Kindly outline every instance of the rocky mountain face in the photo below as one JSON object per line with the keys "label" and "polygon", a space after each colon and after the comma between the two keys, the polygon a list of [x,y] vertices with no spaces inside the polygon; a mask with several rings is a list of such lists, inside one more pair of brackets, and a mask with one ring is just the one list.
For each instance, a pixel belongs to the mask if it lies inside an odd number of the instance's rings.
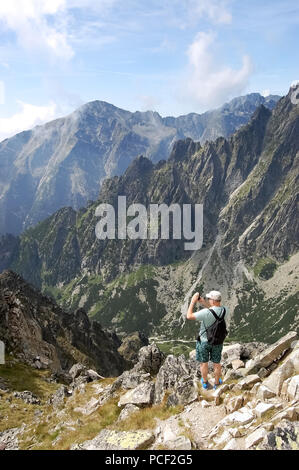
{"label": "rocky mountain face", "polygon": [[156,112],[139,112],[131,113],[104,102],[96,101],[88,103],[66,117],[21,133],[0,143],[0,234],[10,233],[18,234],[28,227],[49,216],[61,207],[70,206],[76,209],[85,206],[88,200],[97,200],[100,185],[104,178],[122,174],[136,156],[142,154],[154,162],[167,158],[175,141],[188,137],[202,142],[222,135],[226,137],[248,121],[255,110],[261,104],[272,110],[280,97],[272,95],[264,99],[258,92],[235,99],[216,110],[199,115],[194,113],[176,118],[169,117],[163,118]]}
{"label": "rocky mountain face", "polygon": [[90,321],[86,313],[82,308],[70,313],[66,313],[50,298],[43,295],[31,285],[26,282],[18,275],[11,271],[4,271],[0,276],[0,338],[5,343],[7,353],[37,369],[49,369],[58,376],[69,370],[73,364],[79,362],[94,368],[101,374],[107,376],[113,376],[117,375],[129,366],[130,362],[126,361],[118,352],[121,342],[115,333],[104,331],[99,323]]}
{"label": "rocky mountain face", "polygon": [[[50,382],[44,377],[35,374],[35,382],[26,389],[13,376],[21,366],[19,362],[9,360],[5,366],[0,366],[0,390],[1,410],[5,412],[6,420],[0,420],[0,449],[12,449],[85,450],[204,450],[299,450],[298,427],[299,405],[299,353],[297,332],[290,331],[273,344],[255,343],[235,343],[224,346],[222,354],[223,384],[215,388],[213,374],[209,370],[207,390],[201,386],[199,364],[194,358],[194,350],[188,359],[183,356],[164,355],[154,342],[140,349],[133,367],[114,379],[100,379],[94,371],[88,370],[80,363],[73,365],[69,372],[71,380],[67,386],[57,382]],[[26,405],[26,413],[21,413]]]}
{"label": "rocky mountain face", "polygon": [[[106,327],[113,325],[119,335],[137,331],[150,335],[165,335],[167,339],[195,337],[197,326],[185,319],[187,305],[192,293],[198,290],[203,293],[215,288],[222,290],[224,303],[230,310],[230,337],[240,340],[274,342],[285,332],[298,329],[298,221],[296,205],[298,201],[299,107],[291,102],[290,93],[280,100],[272,112],[261,104],[248,123],[227,139],[220,137],[203,145],[188,138],[175,144],[168,160],[155,163],[141,156],[134,160],[122,176],[115,176],[103,182],[98,200],[77,211],[70,207],[62,208],[49,218],[24,232],[20,237],[2,237],[0,244],[2,267],[12,269],[56,299],[61,306],[68,309],[84,308],[92,318],[97,319]],[[98,240],[94,234],[98,219],[95,215],[96,206],[103,201],[116,207],[119,194],[127,197],[127,206],[135,202],[147,206],[151,203],[204,204],[204,236],[202,249],[192,252],[184,250],[184,240],[129,240]]]}

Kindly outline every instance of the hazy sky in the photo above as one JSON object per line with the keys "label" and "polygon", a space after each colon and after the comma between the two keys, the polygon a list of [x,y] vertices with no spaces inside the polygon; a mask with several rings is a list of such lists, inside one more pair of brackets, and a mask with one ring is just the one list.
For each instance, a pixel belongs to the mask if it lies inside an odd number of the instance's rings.
{"label": "hazy sky", "polygon": [[0,140],[20,131],[69,113],[85,102],[97,99],[106,101],[129,111],[154,109],[163,116],[202,112],[219,106],[234,97],[252,92],[283,95],[287,93],[291,83],[299,78],[299,40],[299,0],[44,0],[9,0],[0,2]]}

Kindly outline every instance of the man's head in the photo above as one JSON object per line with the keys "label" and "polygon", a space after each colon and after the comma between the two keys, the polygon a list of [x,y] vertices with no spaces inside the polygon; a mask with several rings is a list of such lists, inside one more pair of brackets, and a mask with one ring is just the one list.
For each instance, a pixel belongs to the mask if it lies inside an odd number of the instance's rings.
{"label": "man's head", "polygon": [[207,298],[210,305],[213,306],[220,306],[221,300],[221,293],[218,291],[214,291],[216,290],[212,291],[210,291],[207,295],[206,293],[206,298]]}

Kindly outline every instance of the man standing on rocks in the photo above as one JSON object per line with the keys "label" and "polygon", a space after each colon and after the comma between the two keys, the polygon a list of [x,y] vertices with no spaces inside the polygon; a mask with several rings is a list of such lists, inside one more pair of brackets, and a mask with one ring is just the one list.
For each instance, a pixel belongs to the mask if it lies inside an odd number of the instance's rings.
{"label": "man standing on rocks", "polygon": [[[221,374],[221,353],[222,355],[223,344],[212,345],[208,341],[206,330],[216,321],[214,316],[210,309],[212,309],[220,319],[223,315],[227,316],[227,308],[221,306],[221,293],[218,291],[211,291],[206,295],[207,301],[197,293],[193,295],[187,314],[187,319],[192,320],[197,320],[201,322],[199,337],[200,341],[197,339],[196,348],[196,359],[200,362],[201,376],[202,376],[201,381],[203,388],[208,389],[208,363],[210,359],[214,365],[214,372],[215,380],[214,389],[222,383]],[[196,312],[193,312],[194,305],[199,302],[206,307]]]}

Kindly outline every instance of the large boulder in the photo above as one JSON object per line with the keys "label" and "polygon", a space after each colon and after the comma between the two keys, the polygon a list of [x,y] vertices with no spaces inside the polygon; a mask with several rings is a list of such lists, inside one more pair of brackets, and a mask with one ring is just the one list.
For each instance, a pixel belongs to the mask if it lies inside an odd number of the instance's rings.
{"label": "large boulder", "polygon": [[288,385],[287,392],[287,396],[289,400],[299,400],[299,375],[295,375],[297,376],[292,377],[289,384]]}
{"label": "large boulder", "polygon": [[104,378],[95,371],[84,366],[83,364],[78,363],[73,365],[69,371],[69,375],[70,375],[72,379],[72,384],[70,385],[74,388],[76,388],[83,384],[98,380]]}
{"label": "large boulder", "polygon": [[120,397],[118,404],[118,406],[125,406],[129,404],[140,406],[150,406],[153,402],[154,398],[154,394],[155,384],[151,382],[146,382],[139,385],[134,389],[129,391]]}
{"label": "large boulder", "polygon": [[136,370],[141,370],[148,373],[152,375],[156,375],[157,374],[165,359],[165,354],[157,347],[155,343],[141,348],[138,354],[138,362],[135,366]]}
{"label": "large boulder", "polygon": [[264,351],[269,347],[269,344],[264,343],[260,342],[250,342],[248,343],[242,343],[241,346],[241,350],[240,359],[246,361],[250,359],[253,359]]}
{"label": "large boulder", "polygon": [[2,450],[19,450],[19,443],[18,436],[24,432],[26,426],[24,423],[21,427],[17,428],[13,428],[0,432],[0,448],[2,448]]}
{"label": "large boulder", "polygon": [[284,420],[277,425],[273,431],[269,432],[262,442],[258,447],[259,449],[268,450],[299,450],[299,422],[292,422]]}
{"label": "large boulder", "polygon": [[139,411],[139,407],[135,405],[131,404],[127,404],[122,410],[119,416],[117,422],[122,421],[127,419],[133,414],[138,411]]}
{"label": "large boulder", "polygon": [[186,405],[191,403],[198,399],[198,394],[197,385],[193,377],[189,375],[183,375],[180,379],[174,389],[173,393],[170,394],[167,400],[167,405],[169,406]]}
{"label": "large boulder", "polygon": [[165,359],[165,356],[154,343],[152,344],[141,348],[138,354],[138,361],[132,369],[128,371],[123,372],[115,381],[112,386],[112,390],[113,392],[120,388],[127,389],[132,389],[137,387],[138,385],[151,380],[151,376],[157,374],[162,364]]}
{"label": "large boulder", "polygon": [[186,436],[182,435],[182,427],[179,416],[173,416],[163,421],[158,419],[158,425],[155,430],[155,434],[156,438],[154,445],[154,450],[160,447],[168,449],[173,450],[191,450],[192,446],[190,439]]}
{"label": "large boulder", "polygon": [[247,366],[247,374],[253,374],[257,373],[260,369],[269,367],[273,363],[281,357],[285,352],[291,348],[292,343],[297,340],[297,333],[292,331],[280,339],[275,343],[267,348],[262,352],[253,360]]}
{"label": "large boulder", "polygon": [[261,381],[260,377],[256,374],[252,374],[252,375],[247,376],[238,383],[236,387],[237,388],[241,390],[251,390],[254,385],[259,382],[261,382]]}
{"label": "large boulder", "polygon": [[[157,374],[155,386],[155,403],[161,403],[163,400],[167,391],[171,392],[176,395],[171,397],[171,403],[189,403],[195,399],[196,399],[197,393],[196,381],[199,375],[199,364],[195,361],[186,360],[184,356],[182,355],[178,357],[171,355],[169,355],[160,369],[158,374]],[[182,389],[186,387],[185,391]]]}
{"label": "large boulder", "polygon": [[124,338],[119,348],[118,347],[118,352],[130,363],[134,364],[138,362],[138,357],[139,351],[142,347],[150,345],[148,339],[143,333],[138,332],[134,332]]}
{"label": "large boulder", "polygon": [[139,384],[150,381],[151,380],[151,376],[149,373],[145,373],[141,371],[138,371],[133,368],[132,370],[128,371],[126,371],[117,378],[112,385],[111,389],[112,393],[120,388],[125,389],[132,389],[136,388]]}
{"label": "large boulder", "polygon": [[275,371],[271,373],[271,375],[264,380],[264,384],[277,395],[281,395],[282,387],[285,381],[299,371],[299,348],[296,348],[283,362]]}
{"label": "large boulder", "polygon": [[238,359],[239,360],[241,356],[242,346],[240,343],[238,343],[229,345],[223,347],[222,354],[222,360],[225,362],[230,363],[234,360]]}
{"label": "large boulder", "polygon": [[93,439],[85,442],[81,444],[72,446],[71,450],[123,450],[140,450],[147,449],[151,445],[154,440],[154,434],[150,431],[146,430],[142,430],[127,432],[123,432],[112,430],[103,430]]}

